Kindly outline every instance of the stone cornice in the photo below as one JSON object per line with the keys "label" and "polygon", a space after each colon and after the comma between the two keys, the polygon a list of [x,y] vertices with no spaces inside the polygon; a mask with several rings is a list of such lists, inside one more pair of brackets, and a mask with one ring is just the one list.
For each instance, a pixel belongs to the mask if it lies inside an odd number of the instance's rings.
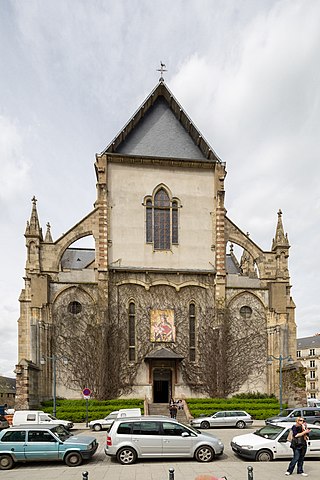
{"label": "stone cornice", "polygon": [[131,164],[150,165],[164,167],[172,166],[176,167],[195,168],[201,168],[210,169],[214,170],[216,165],[217,161],[211,161],[196,160],[181,158],[154,157],[133,155],[111,154],[106,154],[106,159],[108,163],[118,163]]}

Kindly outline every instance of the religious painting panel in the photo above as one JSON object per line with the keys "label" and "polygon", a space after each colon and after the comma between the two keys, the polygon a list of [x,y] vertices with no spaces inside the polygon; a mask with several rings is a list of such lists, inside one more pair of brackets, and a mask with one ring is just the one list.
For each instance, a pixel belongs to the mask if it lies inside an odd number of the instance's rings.
{"label": "religious painting panel", "polygon": [[175,329],[174,318],[174,310],[151,310],[150,327],[150,338],[151,342],[175,342],[176,333]]}

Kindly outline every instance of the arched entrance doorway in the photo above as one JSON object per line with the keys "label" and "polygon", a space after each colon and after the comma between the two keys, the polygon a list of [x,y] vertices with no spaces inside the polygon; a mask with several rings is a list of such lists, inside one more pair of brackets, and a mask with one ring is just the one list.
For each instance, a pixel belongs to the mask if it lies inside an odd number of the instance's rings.
{"label": "arched entrance doorway", "polygon": [[155,368],[153,371],[153,403],[168,403],[172,395],[172,373],[171,369],[161,368]]}

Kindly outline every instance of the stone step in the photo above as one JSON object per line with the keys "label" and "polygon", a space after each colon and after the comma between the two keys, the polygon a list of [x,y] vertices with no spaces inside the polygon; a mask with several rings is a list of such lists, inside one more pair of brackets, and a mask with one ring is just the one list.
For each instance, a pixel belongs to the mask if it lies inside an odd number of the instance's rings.
{"label": "stone step", "polygon": [[[169,411],[168,404],[160,403],[153,403],[149,404],[149,414],[152,415],[162,415],[170,417],[170,413]],[[187,423],[187,418],[185,414],[184,410],[178,410],[177,413],[177,417],[176,417],[178,421],[183,423]]]}

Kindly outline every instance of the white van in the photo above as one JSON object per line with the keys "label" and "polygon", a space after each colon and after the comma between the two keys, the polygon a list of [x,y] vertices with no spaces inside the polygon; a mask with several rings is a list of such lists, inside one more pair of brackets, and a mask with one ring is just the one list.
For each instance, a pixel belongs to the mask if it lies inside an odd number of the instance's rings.
{"label": "white van", "polygon": [[59,425],[63,425],[65,428],[70,429],[73,427],[73,423],[70,421],[61,420],[57,419],[49,414],[42,411],[30,410],[22,410],[20,411],[15,411],[12,422],[13,426],[35,424],[39,425],[40,424],[55,425],[55,424]]}
{"label": "white van", "polygon": [[308,407],[315,407],[320,408],[320,400],[319,400],[315,398],[309,398],[308,397],[307,402]]}
{"label": "white van", "polygon": [[132,408],[130,409],[121,409],[112,412],[104,418],[102,419],[94,420],[89,422],[89,426],[92,430],[99,431],[103,429],[109,429],[113,423],[115,419],[125,417],[136,417],[141,416],[141,409],[139,408]]}

